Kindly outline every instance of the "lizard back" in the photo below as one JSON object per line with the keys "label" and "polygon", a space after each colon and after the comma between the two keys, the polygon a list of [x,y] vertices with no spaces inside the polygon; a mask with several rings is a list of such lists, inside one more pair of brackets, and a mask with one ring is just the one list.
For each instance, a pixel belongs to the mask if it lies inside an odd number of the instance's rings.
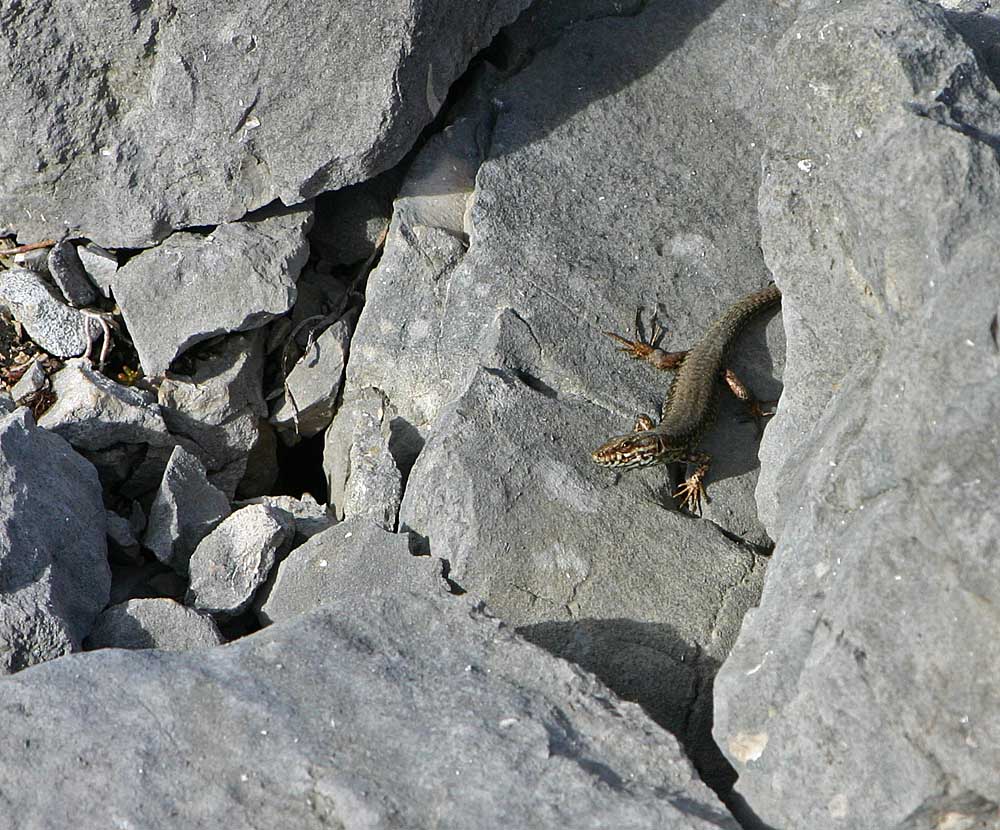
{"label": "lizard back", "polygon": [[725,366],[726,358],[735,339],[750,319],[780,301],[781,295],[778,287],[771,285],[764,289],[746,296],[736,302],[712,324],[698,343],[690,350],[676,373],[663,406],[661,422],[654,428],[656,432],[690,442],[696,441],[715,418],[718,380]]}

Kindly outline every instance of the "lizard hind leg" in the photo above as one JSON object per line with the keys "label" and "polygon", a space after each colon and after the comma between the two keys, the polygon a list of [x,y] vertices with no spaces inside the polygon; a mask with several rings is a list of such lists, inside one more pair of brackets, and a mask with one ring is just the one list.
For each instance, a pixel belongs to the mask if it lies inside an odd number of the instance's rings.
{"label": "lizard hind leg", "polygon": [[749,389],[732,370],[727,368],[724,374],[725,383],[735,396],[746,405],[750,418],[754,420],[759,434],[763,432],[763,420],[774,415],[777,400],[761,401],[756,398]]}

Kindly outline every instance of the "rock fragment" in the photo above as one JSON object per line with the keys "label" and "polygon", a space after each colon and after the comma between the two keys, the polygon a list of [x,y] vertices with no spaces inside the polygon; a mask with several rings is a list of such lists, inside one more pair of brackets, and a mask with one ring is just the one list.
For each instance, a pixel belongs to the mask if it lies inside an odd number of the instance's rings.
{"label": "rock fragment", "polygon": [[79,312],[64,304],[38,274],[22,268],[13,268],[0,272],[0,304],[9,308],[14,319],[21,323],[33,341],[44,350],[59,357],[70,357],[82,355],[87,347],[84,319]]}
{"label": "rock fragment", "polygon": [[318,503],[310,494],[306,493],[299,499],[286,495],[257,497],[237,502],[237,507],[249,504],[265,504],[287,513],[294,523],[295,531],[293,547],[300,545],[313,536],[325,530],[336,522],[336,518],[327,507]]}
{"label": "rock fragment", "polygon": [[282,510],[261,504],[243,507],[233,513],[201,541],[190,560],[189,567],[190,579],[189,604],[198,609],[224,617],[237,614],[249,604],[259,586],[264,582],[283,547],[292,540],[295,525]]}
{"label": "rock fragment", "polygon": [[75,453],[65,440],[36,426],[26,408],[0,418],[0,568],[0,674],[8,673],[78,650],[99,611],[107,604],[111,580],[105,536],[106,516],[97,476],[92,465]]}
{"label": "rock fragment", "polygon": [[253,329],[290,310],[295,300],[295,281],[308,256],[308,244],[305,235],[312,223],[312,210],[299,208],[221,225],[206,237],[192,232],[177,232],[158,246],[133,257],[113,278],[113,290],[147,375],[159,375],[166,371],[175,357],[194,344],[223,333]]}
{"label": "rock fragment", "polygon": [[161,561],[183,574],[187,573],[188,562],[200,542],[230,514],[230,504],[225,494],[209,483],[204,467],[196,457],[180,447],[175,447],[165,468],[160,486],[150,508],[143,544]]}
{"label": "rock fragment", "polygon": [[184,651],[218,645],[224,641],[214,621],[209,617],[170,599],[136,599],[108,608],[99,615],[90,634],[84,644],[88,650],[106,648],[143,649],[153,648],[170,651]]}
{"label": "rock fragment", "polygon": [[275,577],[262,592],[255,604],[258,618],[265,624],[290,619],[334,600],[410,591],[432,594],[448,593],[448,588],[443,576],[443,562],[435,557],[413,555],[410,551],[411,541],[409,535],[389,532],[363,518],[347,520],[315,536],[291,552],[278,566]]}
{"label": "rock fragment", "polygon": [[48,252],[47,267],[53,281],[60,290],[69,305],[78,308],[93,305],[99,297],[84,267],[75,245],[69,240],[58,241]]}
{"label": "rock fragment", "polygon": [[106,297],[110,297],[115,275],[119,268],[119,264],[116,255],[102,247],[93,243],[88,243],[77,248],[77,254],[91,282],[98,287],[101,293]]}
{"label": "rock fragment", "polygon": [[285,390],[278,399],[271,420],[279,429],[279,435],[283,432],[308,438],[314,436],[327,427],[332,419],[337,396],[340,390],[353,326],[353,316],[348,316],[336,321],[319,335],[295,365],[286,379]]}

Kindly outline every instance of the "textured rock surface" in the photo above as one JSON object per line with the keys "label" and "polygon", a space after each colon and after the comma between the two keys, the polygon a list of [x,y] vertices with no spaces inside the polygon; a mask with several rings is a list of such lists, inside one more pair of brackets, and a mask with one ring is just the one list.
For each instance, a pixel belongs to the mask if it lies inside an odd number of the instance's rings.
{"label": "textured rock surface", "polygon": [[85,643],[87,650],[106,648],[141,649],[155,648],[171,651],[183,651],[220,645],[223,639],[214,621],[209,617],[169,599],[137,599],[105,609],[98,617]]}
{"label": "textured rock surface", "polygon": [[245,506],[234,512],[201,541],[191,558],[189,565],[190,579],[189,604],[199,609],[224,616],[236,614],[248,605],[258,587],[264,582],[283,547],[293,539],[294,523],[285,512],[265,504]]}
{"label": "textured rock surface", "polygon": [[135,343],[143,369],[149,375],[163,374],[176,356],[194,344],[222,333],[253,329],[288,311],[295,301],[295,281],[309,254],[305,235],[312,222],[312,209],[297,209],[218,226],[209,236],[179,231],[157,247],[134,257],[116,273],[111,286]]}
{"label": "textured rock surface", "polygon": [[447,593],[447,585],[442,576],[444,563],[436,557],[412,556],[410,535],[390,533],[365,519],[350,519],[311,538],[308,542],[293,550],[277,569],[275,578],[261,592],[256,603],[258,618],[265,624],[289,619],[333,601],[377,595],[389,595],[411,591],[427,594]]}
{"label": "textured rock surface", "polygon": [[65,304],[37,274],[21,267],[0,272],[0,305],[7,307],[14,318],[22,324],[34,342],[50,353],[60,357],[71,357],[83,354],[88,343],[84,333],[84,321],[79,312]]}
{"label": "textured rock surface", "polygon": [[[0,782],[9,815],[30,815],[37,827],[66,826],[82,814],[95,826],[139,826],[154,829],[182,826],[400,827],[661,828],[668,830],[737,830],[715,797],[696,779],[672,738],[590,676],[523,642],[466,599],[402,596],[346,601],[226,647],[188,654],[106,651],[77,656],[0,681],[6,714],[0,749],[9,762],[0,765]],[[50,785],[45,790],[22,784],[25,763]],[[178,798],[178,792],[196,792],[199,798]]]}
{"label": "textured rock surface", "polygon": [[294,524],[295,532],[293,547],[301,544],[308,539],[330,527],[336,520],[332,512],[324,505],[319,504],[310,494],[304,494],[301,499],[288,496],[263,496],[236,503],[239,507],[248,504],[266,504],[285,513]]}
{"label": "textured rock surface", "polygon": [[437,0],[342,3],[320,6],[298,0],[276,8],[265,2],[165,6],[144,3],[112,8],[98,16],[81,15],[50,0],[0,11],[0,60],[4,85],[22,105],[0,128],[0,168],[7,171],[0,189],[0,225],[19,227],[27,238],[61,237],[66,230],[112,247],[141,247],[164,238],[172,228],[212,225],[233,219],[278,199],[289,205],[370,176],[398,162],[437,111],[451,83],[470,58],[528,3],[508,0],[482,5]]}
{"label": "textured rock surface", "polygon": [[262,391],[263,350],[261,332],[229,335],[199,349],[189,374],[172,373],[159,384],[157,394],[164,420],[172,434],[184,436],[194,442],[214,484],[231,496],[245,473],[250,453],[261,438],[261,419],[268,414]]}
{"label": "textured rock surface", "polygon": [[750,615],[717,684],[716,735],[740,772],[739,790],[764,822],[776,827],[929,828],[995,826],[1000,812],[1000,709],[994,681],[1000,662],[995,605],[1000,589],[996,557],[1000,542],[996,495],[1000,488],[1000,413],[995,264],[1000,253],[996,230],[1000,204],[1000,178],[994,149],[1000,130],[1000,98],[967,47],[932,4],[864,1],[846,6],[815,6],[790,28],[766,68],[768,141],[760,199],[763,250],[785,293],[789,338],[788,389],[765,439],[759,499],[778,544],[759,609]]}
{"label": "textured rock surface", "polygon": [[316,435],[328,426],[332,418],[338,393],[340,389],[354,321],[352,317],[345,317],[333,323],[315,338],[310,347],[294,366],[286,379],[285,390],[276,403],[272,421],[279,429],[291,431],[306,438]]}
{"label": "textured rock surface", "polygon": [[62,240],[51,248],[47,257],[47,267],[53,281],[58,287],[69,304],[75,307],[83,307],[91,305],[96,302],[98,295],[84,268],[76,247],[68,240]]}
{"label": "textured rock surface", "polygon": [[165,469],[160,486],[150,507],[146,531],[143,540],[145,546],[161,561],[172,566],[182,574],[186,574],[189,560],[201,540],[217,527],[231,512],[227,496],[209,483],[204,467],[197,458],[180,447],[175,447]]}
{"label": "textured rock surface", "polygon": [[95,617],[108,601],[110,580],[105,533],[106,514],[95,469],[60,438],[36,427],[25,408],[0,418],[0,561],[0,673],[7,673],[78,650]]}
{"label": "textured rock surface", "polygon": [[[752,547],[769,541],[755,516],[756,438],[753,424],[733,423],[740,410],[724,398],[719,427],[702,446],[714,456],[705,519],[699,523],[666,508],[676,471],[657,468],[617,477],[592,465],[588,453],[607,437],[628,430],[637,412],[657,412],[670,378],[618,355],[603,331],[631,332],[637,306],[655,310],[667,331],[665,348],[687,348],[731,301],[771,280],[758,247],[759,137],[738,106],[749,89],[749,70],[760,44],[745,32],[766,27],[772,4],[730,3],[724,15],[698,3],[647,4],[640,14],[577,23],[565,31],[533,32],[541,48],[527,66],[481,98],[489,107],[469,106],[466,118],[423,150],[402,193],[381,263],[370,278],[348,365],[345,401],[369,386],[382,390],[398,413],[394,433],[422,432],[428,443],[409,475],[399,523],[427,538],[430,552],[449,561],[456,583],[483,596],[498,613],[554,652],[577,660],[684,736],[699,762],[721,787],[731,779],[709,736],[711,679],[761,586],[764,561]],[[773,366],[782,357],[780,319],[757,325],[738,345],[736,367],[761,398],[777,397]]]}

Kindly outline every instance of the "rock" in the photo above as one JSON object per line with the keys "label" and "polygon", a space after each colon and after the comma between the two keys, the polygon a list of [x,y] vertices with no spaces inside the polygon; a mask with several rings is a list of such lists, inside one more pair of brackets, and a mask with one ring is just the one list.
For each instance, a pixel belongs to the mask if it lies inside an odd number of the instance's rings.
{"label": "rock", "polygon": [[[733,301],[773,280],[758,247],[757,199],[762,133],[750,117],[757,54],[793,12],[748,0],[719,7],[696,3],[636,4],[636,11],[534,32],[533,59],[492,90],[473,93],[491,106],[470,105],[448,133],[423,148],[398,199],[384,253],[366,286],[366,301],[352,341],[343,397],[348,402],[367,386],[380,389],[397,412],[394,434],[418,434],[427,441],[407,479],[399,526],[427,539],[426,550],[452,564],[449,577],[539,644],[580,663],[681,735],[705,778],[724,791],[736,777],[711,739],[711,681],[761,587],[770,539],[756,516],[756,425],[735,422],[742,409],[723,394],[718,422],[701,446],[713,459],[702,521],[678,514],[671,496],[682,470],[661,467],[616,474],[594,467],[588,454],[608,437],[630,430],[637,413],[658,413],[671,377],[617,354],[605,331],[630,334],[640,305],[647,336],[653,311],[665,330],[664,349],[688,349]],[[778,397],[783,344],[780,316],[758,319],[733,349],[733,369],[764,399]]]}
{"label": "rock", "polygon": [[47,376],[42,366],[38,360],[34,358],[28,368],[14,386],[11,388],[10,393],[14,401],[20,401],[26,397],[43,388],[47,381]]}
{"label": "rock", "polygon": [[111,380],[91,367],[88,360],[74,360],[52,375],[50,379],[57,399],[39,420],[39,425],[60,435],[80,450],[102,450],[118,444],[147,444],[159,447],[171,447],[177,442],[169,435],[158,406],[150,394],[135,387],[126,387]]}
{"label": "rock", "polygon": [[[84,236],[110,247],[143,247],[164,239],[174,228],[219,225],[279,199],[288,206],[368,178],[398,163],[438,111],[452,83],[473,56],[527,5],[527,0],[502,0],[484,9],[449,0],[385,0],[376,7],[348,4],[320,8],[299,0],[277,10],[258,0],[233,10],[208,6],[183,14],[154,5],[124,6],[95,21],[83,21],[49,0],[43,0],[17,16],[18,37],[0,43],[1,79],[21,106],[0,132],[0,169],[7,171],[0,189],[0,226],[16,225],[24,238]],[[82,112],[79,101],[93,103]]]}
{"label": "rock", "polygon": [[[379,389],[365,387],[342,401],[332,422],[324,437],[323,467],[326,477],[329,502],[339,519],[344,519],[348,478],[353,474],[351,457],[359,455],[358,481],[352,486],[351,511],[366,510],[392,520],[380,522],[387,529],[394,530],[400,501],[402,476],[396,461],[396,455],[403,455],[407,474],[422,445],[409,448],[410,452],[400,453],[400,439],[392,430],[398,421],[395,409]],[[369,498],[358,498],[366,490]]]}
{"label": "rock", "polygon": [[425,594],[443,594],[449,591],[443,577],[444,563],[436,557],[414,556],[410,551],[411,541],[408,534],[397,534],[385,530],[365,519],[350,519],[322,532],[291,552],[277,568],[275,578],[261,591],[255,604],[258,618],[265,624],[287,620],[333,601],[380,595],[392,595],[414,591]]}
{"label": "rock", "polygon": [[[65,300],[69,305],[78,308],[90,306],[97,302],[98,295],[83,265],[75,245],[70,240],[62,240],[50,249],[47,256],[47,267],[53,281],[62,293]],[[92,260],[98,258],[98,254],[91,254]]]}
{"label": "rock", "polygon": [[388,531],[395,531],[402,494],[402,480],[400,472],[390,451],[392,409],[386,406],[383,395],[370,396],[377,405],[359,408],[354,426],[354,434],[349,456],[349,473],[344,489],[343,510],[345,515],[352,517],[364,517]]}
{"label": "rock", "polygon": [[87,340],[84,333],[84,320],[78,311],[64,304],[37,274],[23,268],[14,268],[0,272],[0,303],[8,308],[15,320],[21,323],[33,341],[44,350],[59,357],[70,357],[84,354],[87,346]]}
{"label": "rock", "polygon": [[1000,254],[996,230],[1000,191],[993,136],[1000,134],[1000,95],[936,5],[905,2],[863,2],[844,6],[816,6],[801,14],[762,68],[767,84],[759,117],[770,125],[759,200],[764,253],[784,292],[788,341],[787,392],[761,446],[765,472],[757,489],[762,512],[777,543],[759,609],[748,615],[735,648],[716,680],[716,736],[740,773],[738,790],[764,823],[777,827],[883,827],[898,830],[993,826],[1000,803],[1000,706],[993,677],[1000,663],[995,598],[1000,595],[997,448],[1000,443],[994,264]]}
{"label": "rock", "polygon": [[200,349],[189,374],[174,373],[163,379],[158,389],[158,398],[165,422],[172,434],[185,436],[194,442],[214,484],[231,496],[244,473],[251,450],[259,441],[261,420],[268,412],[262,393],[263,352],[260,332],[225,336],[215,343]]}
{"label": "rock", "polygon": [[[4,739],[20,749],[18,757],[0,765],[0,783],[10,815],[30,815],[39,826],[60,826],[71,815],[85,815],[94,826],[286,826],[309,830],[325,827],[413,827],[622,828],[657,827],[688,830],[737,830],[716,797],[697,779],[672,737],[589,675],[530,646],[468,599],[420,597],[409,594],[355,597],[221,648],[187,653],[106,651],[76,656],[3,680],[0,689],[7,711]],[[22,782],[26,762],[51,789],[43,800]],[[199,798],[177,799],[177,792],[196,792]],[[68,768],[66,758],[86,759]]]}
{"label": "rock", "polygon": [[201,541],[191,558],[189,568],[191,580],[188,603],[198,609],[222,616],[231,616],[240,612],[248,605],[257,589],[267,577],[281,549],[293,538],[294,524],[283,511],[264,504],[243,507],[233,513]]}
{"label": "rock", "polygon": [[271,420],[279,430],[279,436],[284,431],[307,438],[314,436],[327,427],[332,419],[336,399],[340,389],[354,322],[353,315],[335,321],[319,335],[287,376],[283,392],[276,403]]}
{"label": "rock", "polygon": [[208,482],[204,467],[197,458],[180,447],[175,447],[164,471],[162,481],[150,508],[143,544],[162,562],[169,565],[182,574],[187,573],[188,563],[198,544],[231,513],[227,496]]}
{"label": "rock", "polygon": [[16,405],[8,390],[0,390],[0,416],[8,414],[16,409]]}
{"label": "rock", "polygon": [[106,510],[106,517],[107,522],[106,526],[109,554],[112,559],[120,563],[135,563],[141,560],[139,541],[129,521],[114,511]]}
{"label": "rock", "polygon": [[235,506],[240,507],[250,504],[265,504],[284,512],[294,524],[295,531],[293,547],[297,547],[313,536],[325,530],[336,522],[335,518],[325,506],[319,504],[310,494],[306,493],[300,499],[285,495],[256,497],[243,501],[236,502]]}
{"label": "rock", "polygon": [[49,378],[57,400],[39,419],[39,425],[62,436],[96,465],[110,503],[116,498],[141,498],[150,495],[158,486],[173,448],[181,444],[189,451],[198,451],[198,447],[182,437],[169,435],[161,413],[151,394],[135,387],[127,387],[117,383],[91,368],[88,360],[72,360]]}
{"label": "rock", "polygon": [[147,376],[163,374],[175,357],[191,346],[222,333],[255,329],[291,309],[295,299],[295,281],[309,253],[305,235],[312,223],[312,210],[299,208],[218,226],[208,237],[192,232],[177,232],[159,246],[135,256],[115,274],[112,286]]}
{"label": "rock", "polygon": [[3,577],[0,607],[0,674],[9,673],[78,650],[94,619],[109,599],[110,579],[105,536],[106,516],[97,475],[90,464],[74,452],[64,439],[36,427],[28,411],[24,407],[0,419],[0,568]]}
{"label": "rock", "polygon": [[137,563],[112,563],[112,584],[108,606],[120,605],[133,599],[160,598],[183,599],[187,589],[187,582],[172,569],[155,560],[151,561],[145,560]]}
{"label": "rock", "polygon": [[102,247],[93,243],[88,243],[77,248],[77,254],[91,282],[98,287],[101,293],[106,297],[110,297],[116,273],[119,267],[117,256]]}
{"label": "rock", "polygon": [[109,608],[100,614],[85,644],[88,650],[107,648],[140,649],[154,648],[170,651],[187,651],[221,644],[224,640],[212,618],[169,599],[136,599]]}

